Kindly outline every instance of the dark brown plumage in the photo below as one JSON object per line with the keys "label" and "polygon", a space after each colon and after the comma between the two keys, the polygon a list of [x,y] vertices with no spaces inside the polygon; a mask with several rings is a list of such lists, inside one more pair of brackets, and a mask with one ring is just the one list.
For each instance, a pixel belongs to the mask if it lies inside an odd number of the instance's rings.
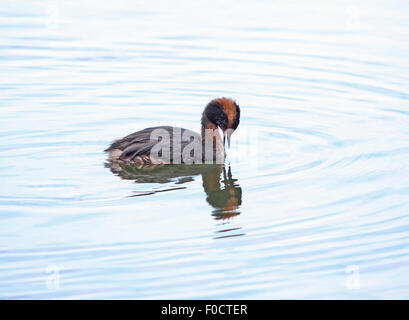
{"label": "dark brown plumage", "polygon": [[[221,143],[221,139],[217,129],[220,128],[223,132],[225,142],[226,138],[229,145],[232,132],[238,127],[240,119],[240,108],[232,99],[226,98],[219,98],[210,101],[204,110],[201,121],[201,134],[192,131],[187,129],[168,126],[162,126],[146,128],[131,134],[115,141],[104,151],[109,153],[109,159],[112,161],[119,161],[143,164],[162,164],[185,163],[201,163],[209,160],[208,156],[205,152],[207,146],[205,140],[210,141],[213,154],[211,160],[216,161],[219,154],[224,160],[225,154],[224,143]],[[164,143],[167,135],[169,138],[169,142],[164,149],[169,151],[169,157],[161,157],[161,153],[153,154],[154,147],[160,142]],[[186,160],[185,154],[190,154],[189,161]],[[180,143],[180,149],[178,149],[176,142]],[[163,134],[159,137],[158,132]]]}

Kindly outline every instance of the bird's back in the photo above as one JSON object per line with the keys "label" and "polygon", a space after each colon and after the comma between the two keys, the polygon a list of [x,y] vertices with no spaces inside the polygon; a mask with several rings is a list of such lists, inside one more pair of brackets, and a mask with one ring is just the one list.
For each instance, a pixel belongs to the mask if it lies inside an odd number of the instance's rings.
{"label": "bird's back", "polygon": [[[181,155],[184,149],[193,142],[195,144],[202,144],[201,135],[193,131],[183,128],[167,126],[160,126],[142,129],[123,138],[114,141],[105,151],[109,153],[110,160],[115,161],[133,162],[147,164],[157,164],[184,163],[183,158]],[[194,152],[191,155],[193,162],[202,161],[202,152]],[[162,154],[159,151],[159,156],[154,152],[158,151],[154,147],[161,142]]]}

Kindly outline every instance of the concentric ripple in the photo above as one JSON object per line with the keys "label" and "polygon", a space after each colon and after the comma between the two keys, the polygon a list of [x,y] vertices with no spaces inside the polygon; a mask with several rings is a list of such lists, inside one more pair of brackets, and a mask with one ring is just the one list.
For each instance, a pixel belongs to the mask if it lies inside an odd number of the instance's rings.
{"label": "concentric ripple", "polygon": [[[292,298],[407,299],[409,290],[409,170],[409,91],[408,6],[407,2],[365,1],[356,5],[318,1],[311,3],[231,2],[200,2],[173,3],[157,0],[143,7],[128,0],[107,4],[90,0],[75,3],[52,2],[40,4],[24,1],[7,1],[0,11],[0,159],[0,298],[134,298],[138,299],[179,298]],[[204,105],[216,96],[231,96],[241,105],[241,120],[224,167],[211,166],[136,168],[107,165],[103,151],[112,140],[148,126],[163,125],[181,126],[198,131]]]}

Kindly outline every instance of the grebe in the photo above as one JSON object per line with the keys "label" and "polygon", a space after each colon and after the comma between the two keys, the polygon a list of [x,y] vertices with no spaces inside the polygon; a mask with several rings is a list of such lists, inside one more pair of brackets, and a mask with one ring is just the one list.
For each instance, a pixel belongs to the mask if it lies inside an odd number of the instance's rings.
{"label": "grebe", "polygon": [[[228,146],[230,146],[230,138],[232,133],[237,129],[240,119],[240,109],[237,103],[229,98],[222,97],[213,100],[208,103],[203,112],[201,120],[201,134],[182,128],[167,126],[150,127],[131,134],[121,139],[116,140],[104,151],[109,153],[109,160],[117,162],[122,162],[140,164],[169,164],[215,162],[222,163],[226,155],[225,151],[226,137]],[[223,132],[223,143],[218,131],[219,127]]]}

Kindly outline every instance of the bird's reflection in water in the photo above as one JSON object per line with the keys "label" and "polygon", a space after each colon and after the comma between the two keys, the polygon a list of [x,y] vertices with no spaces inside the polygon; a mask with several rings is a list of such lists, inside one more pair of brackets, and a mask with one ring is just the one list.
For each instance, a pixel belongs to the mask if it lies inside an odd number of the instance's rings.
{"label": "bird's reflection in water", "polygon": [[[204,191],[206,195],[206,201],[213,207],[212,216],[217,220],[223,220],[222,226],[226,224],[227,220],[240,214],[239,208],[242,201],[242,191],[236,179],[233,179],[230,166],[227,170],[223,165],[210,164],[194,165],[150,165],[140,166],[123,163],[109,162],[105,164],[113,173],[126,180],[133,180],[137,183],[156,183],[160,184],[173,183],[173,187],[144,191],[137,191],[130,197],[145,196],[152,194],[186,188],[183,184],[193,181],[195,176],[201,175],[203,184]],[[241,235],[244,234],[229,234],[233,231],[236,231],[242,228],[231,228],[217,231],[217,233],[227,234],[217,238],[222,238]]]}
{"label": "bird's reflection in water", "polygon": [[205,169],[202,173],[203,188],[207,196],[206,200],[214,209],[212,214],[217,220],[231,218],[241,213],[237,210],[241,204],[242,192],[241,187],[238,185],[237,180],[232,178],[231,169],[229,166],[227,174],[225,167],[217,166],[219,167]]}

